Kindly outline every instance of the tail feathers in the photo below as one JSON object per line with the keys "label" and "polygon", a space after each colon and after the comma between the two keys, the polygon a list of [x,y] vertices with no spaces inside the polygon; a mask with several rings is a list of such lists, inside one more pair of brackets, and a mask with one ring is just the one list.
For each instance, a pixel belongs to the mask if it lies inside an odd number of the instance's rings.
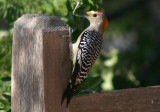
{"label": "tail feathers", "polygon": [[74,91],[75,90],[70,90],[72,91],[68,94],[67,99],[67,108],[69,104],[73,95]]}
{"label": "tail feathers", "polygon": [[64,100],[65,100],[66,97],[67,100],[67,106],[68,108],[68,104],[69,104],[72,97],[74,93],[74,88],[72,88],[70,83],[69,83],[66,89],[63,94],[61,102],[61,106],[62,105]]}

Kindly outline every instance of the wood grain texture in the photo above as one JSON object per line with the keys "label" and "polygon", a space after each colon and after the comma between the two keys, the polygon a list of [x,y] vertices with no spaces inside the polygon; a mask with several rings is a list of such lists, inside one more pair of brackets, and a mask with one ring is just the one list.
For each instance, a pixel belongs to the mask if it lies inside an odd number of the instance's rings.
{"label": "wood grain texture", "polygon": [[59,37],[61,35],[66,35],[68,32],[68,27],[57,17],[53,16],[49,16],[41,14],[25,14],[15,22],[13,34],[12,60],[12,85],[11,91],[12,89],[12,96],[11,94],[12,99],[11,104],[12,102],[12,112],[69,112],[64,103],[62,107],[60,103],[63,91],[66,85],[66,83],[70,73],[70,66],[71,64],[69,58],[69,47],[68,38]]}
{"label": "wood grain texture", "polygon": [[[63,109],[66,109],[66,101],[61,107],[61,104],[62,94],[64,90],[63,88],[65,88],[67,84],[65,83],[69,80],[67,80],[69,77],[71,68],[70,64],[71,65],[69,57],[69,51],[68,46],[69,44],[67,40],[69,38],[65,38],[59,37],[59,35],[63,35],[68,33],[66,32],[59,31],[59,32],[46,33],[45,36],[43,43],[44,41],[44,67],[45,65],[44,72],[44,77],[45,81],[44,85],[45,89],[45,100],[46,112],[65,112],[67,111]],[[54,34],[54,39],[53,37]],[[60,38],[55,38],[58,37]]]}
{"label": "wood grain texture", "polygon": [[160,112],[160,86],[156,86],[154,87],[139,88],[131,89],[120,90],[104,93],[98,93],[80,96],[75,96],[71,101],[70,107],[70,112]]}

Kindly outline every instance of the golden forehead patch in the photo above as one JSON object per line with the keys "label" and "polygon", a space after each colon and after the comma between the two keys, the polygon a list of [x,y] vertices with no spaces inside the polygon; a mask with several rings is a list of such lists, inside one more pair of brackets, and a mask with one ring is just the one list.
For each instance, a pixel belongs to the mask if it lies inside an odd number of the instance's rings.
{"label": "golden forehead patch", "polygon": [[92,14],[92,11],[88,11],[87,14],[90,15]]}

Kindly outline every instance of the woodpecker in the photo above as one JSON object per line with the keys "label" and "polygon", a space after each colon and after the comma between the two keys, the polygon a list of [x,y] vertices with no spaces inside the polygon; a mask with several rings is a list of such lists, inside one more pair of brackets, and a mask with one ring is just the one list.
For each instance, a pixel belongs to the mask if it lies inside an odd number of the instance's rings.
{"label": "woodpecker", "polygon": [[98,57],[99,56],[102,44],[102,40],[103,34],[108,24],[108,21],[105,15],[100,11],[89,11],[87,12],[83,12],[84,17],[88,19],[90,23],[89,27],[84,30],[80,35],[77,40],[72,46],[73,58],[73,69],[71,78],[63,94],[62,100],[61,103],[61,105],[66,97],[67,100],[67,107],[73,95],[76,91],[78,86],[83,80],[84,79],[91,68],[93,64]]}

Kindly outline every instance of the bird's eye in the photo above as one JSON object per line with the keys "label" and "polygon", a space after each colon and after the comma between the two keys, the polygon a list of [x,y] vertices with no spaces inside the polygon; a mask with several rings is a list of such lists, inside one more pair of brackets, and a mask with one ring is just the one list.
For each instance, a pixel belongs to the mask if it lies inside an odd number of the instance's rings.
{"label": "bird's eye", "polygon": [[93,14],[93,17],[97,17],[97,14]]}

